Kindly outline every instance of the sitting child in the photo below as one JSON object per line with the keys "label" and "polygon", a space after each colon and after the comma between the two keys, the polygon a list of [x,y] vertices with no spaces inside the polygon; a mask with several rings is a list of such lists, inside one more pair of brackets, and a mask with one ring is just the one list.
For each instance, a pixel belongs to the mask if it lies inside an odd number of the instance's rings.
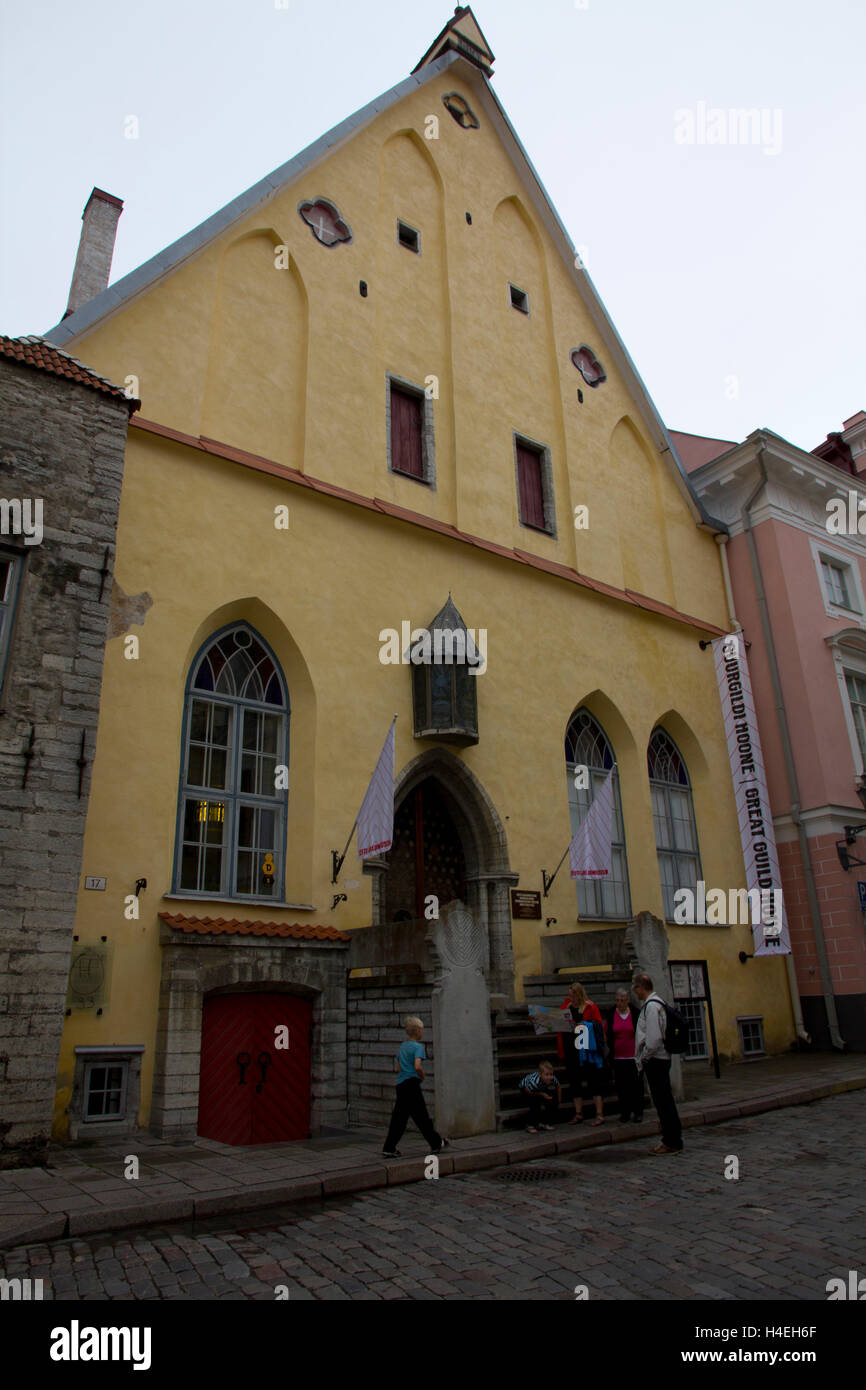
{"label": "sitting child", "polygon": [[[526,1133],[535,1134],[540,1130],[553,1130],[553,1124],[548,1122],[555,1119],[558,1105],[561,1104],[561,1088],[550,1062],[542,1061],[538,1066],[537,1070],[524,1077],[520,1083],[520,1090],[529,1108],[530,1122],[526,1127]],[[545,1122],[541,1122],[542,1115]]]}

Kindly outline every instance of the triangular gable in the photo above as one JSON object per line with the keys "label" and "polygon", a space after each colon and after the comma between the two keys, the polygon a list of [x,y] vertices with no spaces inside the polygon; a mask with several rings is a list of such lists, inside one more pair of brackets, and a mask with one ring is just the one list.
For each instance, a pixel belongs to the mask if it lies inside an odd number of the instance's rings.
{"label": "triangular gable", "polygon": [[491,75],[495,57],[470,7],[458,7],[453,17],[439,34],[412,72],[416,72],[451,49],[462,55],[481,69],[487,76]]}
{"label": "triangular gable", "polygon": [[727,533],[727,527],[708,513],[690,482],[666,428],[586,269],[576,269],[577,252],[544,186],[489,82],[479,76],[479,68],[450,50],[360,110],[155,257],[108,288],[42,336],[57,347],[80,336],[174,271],[230,228],[285,189],[358,132],[413,91],[452,71],[475,92],[510,158],[528,196],[559,253],[608,353],[615,365],[656,448],[663,455],[680,492],[698,525],[714,533]]}

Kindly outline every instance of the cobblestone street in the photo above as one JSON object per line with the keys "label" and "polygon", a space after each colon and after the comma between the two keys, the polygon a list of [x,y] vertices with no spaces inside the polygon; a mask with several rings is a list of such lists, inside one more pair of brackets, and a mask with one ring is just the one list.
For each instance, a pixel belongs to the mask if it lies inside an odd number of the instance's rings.
{"label": "cobblestone street", "polygon": [[[449,1177],[322,1203],[289,1206],[247,1219],[223,1217],[189,1226],[143,1228],[122,1236],[64,1240],[0,1253],[0,1276],[44,1279],[44,1297],[62,1300],[276,1299],[308,1300],[573,1299],[577,1285],[586,1285],[589,1299],[825,1300],[827,1279],[866,1268],[866,1198],[863,1191],[863,1136],[866,1131],[866,1092],[860,1091],[802,1106],[687,1132],[685,1152],[679,1157],[651,1158],[645,1140],[512,1167],[507,1181],[498,1170]],[[739,1179],[725,1178],[733,1157],[739,1162]]]}

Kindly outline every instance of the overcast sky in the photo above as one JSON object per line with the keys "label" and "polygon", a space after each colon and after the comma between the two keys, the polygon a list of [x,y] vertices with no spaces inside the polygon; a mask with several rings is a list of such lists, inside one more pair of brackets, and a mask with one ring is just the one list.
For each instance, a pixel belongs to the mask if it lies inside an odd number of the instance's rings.
{"label": "overcast sky", "polygon": [[[497,58],[493,85],[575,244],[584,247],[593,282],[668,426],[738,440],[762,425],[809,449],[866,404],[866,153],[866,4],[857,0],[481,0],[472,8]],[[2,218],[0,222],[0,333],[45,333],[64,311],[85,202],[94,184],[124,199],[111,280],[129,272],[374,97],[406,77],[454,10],[429,0],[2,0]],[[757,142],[731,142],[730,110],[756,108],[764,125]],[[133,114],[139,121],[139,139],[124,138],[125,122]]]}

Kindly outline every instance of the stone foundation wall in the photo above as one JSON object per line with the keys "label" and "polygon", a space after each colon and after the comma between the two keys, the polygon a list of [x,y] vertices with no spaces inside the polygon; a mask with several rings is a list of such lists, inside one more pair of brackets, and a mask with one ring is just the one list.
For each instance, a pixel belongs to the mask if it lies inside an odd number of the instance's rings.
{"label": "stone foundation wall", "polygon": [[403,1021],[407,1015],[417,1015],[425,1025],[423,1041],[427,1054],[423,1089],[429,1112],[435,1118],[435,1101],[432,997],[433,985],[422,977],[410,975],[379,974],[369,977],[350,977],[347,990],[348,1078],[349,1122],[356,1125],[374,1125],[383,1129],[383,1142],[394,1103],[395,1061],[399,1046],[406,1038]]}

